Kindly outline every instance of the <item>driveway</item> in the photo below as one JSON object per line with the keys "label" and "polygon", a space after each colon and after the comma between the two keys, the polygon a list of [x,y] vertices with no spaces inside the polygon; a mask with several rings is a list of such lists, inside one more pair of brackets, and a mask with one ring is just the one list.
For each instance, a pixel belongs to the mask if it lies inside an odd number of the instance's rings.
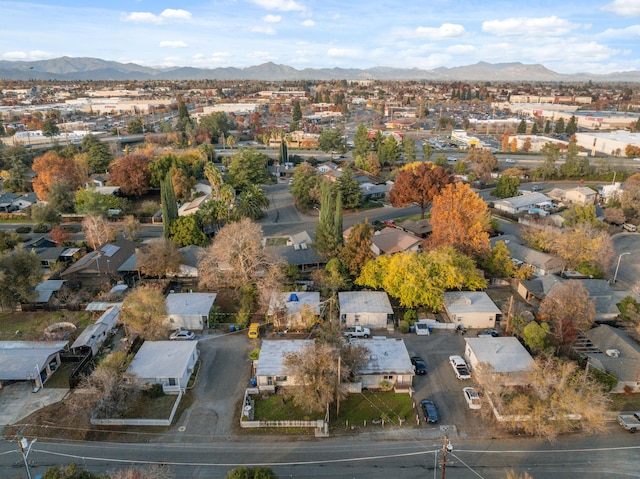
{"label": "driveway", "polygon": [[251,363],[247,355],[259,344],[247,338],[246,331],[232,333],[221,333],[213,335],[198,336],[198,348],[200,352],[200,365],[193,393],[194,397],[192,405],[178,419],[174,427],[167,433],[159,437],[160,442],[188,442],[197,443],[228,438],[236,434],[236,430],[239,426],[239,406],[245,388],[249,387]]}
{"label": "driveway", "polygon": [[44,407],[62,400],[68,392],[68,389],[46,388],[41,389],[36,393],[32,392],[32,386],[31,382],[16,382],[0,389],[0,426],[11,424],[15,423]]}

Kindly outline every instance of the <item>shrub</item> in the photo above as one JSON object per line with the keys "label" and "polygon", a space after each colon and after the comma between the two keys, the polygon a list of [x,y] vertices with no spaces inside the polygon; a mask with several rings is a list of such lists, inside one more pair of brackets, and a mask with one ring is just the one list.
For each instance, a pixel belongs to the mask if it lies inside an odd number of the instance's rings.
{"label": "shrub", "polygon": [[21,226],[17,227],[15,231],[20,234],[26,234],[31,232],[31,227],[26,225]]}
{"label": "shrub", "polygon": [[250,352],[249,355],[249,359],[252,360],[257,360],[259,357],[260,352],[260,348],[256,348]]}
{"label": "shrub", "polygon": [[610,391],[616,386],[618,381],[616,377],[608,373],[599,370],[595,368],[590,368],[589,373],[590,376],[603,386],[606,391]]}
{"label": "shrub", "polygon": [[408,333],[410,329],[410,326],[408,322],[404,320],[401,320],[399,323],[399,329],[401,333]]}
{"label": "shrub", "polygon": [[164,395],[164,392],[161,384],[151,384],[153,385],[149,385],[146,389],[144,389],[143,393],[146,397],[151,398],[151,399],[160,397]]}
{"label": "shrub", "polygon": [[48,225],[43,223],[38,223],[40,224],[36,224],[33,228],[33,232],[36,233],[46,233],[49,231],[49,227]]}
{"label": "shrub", "polygon": [[416,322],[417,318],[417,313],[414,309],[410,309],[405,311],[403,318],[409,325],[412,325]]}
{"label": "shrub", "polygon": [[389,391],[393,389],[393,385],[388,381],[384,380],[380,383],[380,389],[384,391]]}

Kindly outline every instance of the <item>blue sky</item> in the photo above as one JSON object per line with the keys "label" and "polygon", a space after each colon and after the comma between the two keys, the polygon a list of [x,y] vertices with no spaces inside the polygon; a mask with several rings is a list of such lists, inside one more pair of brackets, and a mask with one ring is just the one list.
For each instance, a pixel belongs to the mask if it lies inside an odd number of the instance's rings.
{"label": "blue sky", "polygon": [[0,1],[0,60],[38,60],[63,56],[92,57],[151,66],[246,67],[270,61],[298,68],[365,68],[377,66],[427,69],[468,65],[479,61],[539,63],[559,73],[608,73],[617,71],[640,70],[640,0],[575,1],[571,0],[504,1],[498,0],[269,0],[94,0]]}

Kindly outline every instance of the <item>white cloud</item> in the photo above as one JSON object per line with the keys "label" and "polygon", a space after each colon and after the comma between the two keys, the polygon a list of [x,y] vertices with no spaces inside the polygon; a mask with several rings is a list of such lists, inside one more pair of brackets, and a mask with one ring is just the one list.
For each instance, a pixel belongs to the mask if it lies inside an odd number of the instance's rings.
{"label": "white cloud", "polygon": [[210,55],[215,58],[231,57],[231,53],[229,52],[215,52]]}
{"label": "white cloud", "polygon": [[309,19],[302,22],[301,25],[305,26],[306,27],[311,27],[315,25],[315,23],[314,21]]}
{"label": "white cloud", "polygon": [[276,34],[276,30],[274,28],[266,26],[254,26],[250,28],[251,32],[267,34],[268,35],[274,35]]}
{"label": "white cloud", "polygon": [[253,3],[259,6],[269,10],[288,11],[302,11],[306,8],[300,4],[293,0],[249,0]]}
{"label": "white cloud", "polygon": [[458,44],[456,45],[452,45],[446,48],[445,51],[450,54],[467,54],[472,53],[476,51],[476,47],[474,45],[462,44]]}
{"label": "white cloud", "polygon": [[274,15],[270,14],[263,17],[262,20],[267,23],[277,23],[281,21],[282,17],[279,15]]}
{"label": "white cloud", "polygon": [[2,58],[9,60],[38,60],[50,58],[53,58],[55,55],[49,52],[44,51],[40,50],[33,50],[28,52],[22,51],[14,51],[6,52],[2,54]]}
{"label": "white cloud", "polygon": [[640,0],[614,0],[614,1],[604,6],[603,10],[609,11],[621,16],[633,17],[640,16]]}
{"label": "white cloud", "polygon": [[576,28],[580,28],[578,24],[574,24],[567,21],[556,16],[533,18],[521,17],[487,21],[483,22],[482,27],[482,31],[499,36],[510,36],[514,35],[537,36],[541,35],[552,36],[566,35]]}
{"label": "white cloud", "polygon": [[192,14],[186,10],[178,9],[165,9],[159,16],[150,12],[132,12],[121,17],[123,21],[138,23],[144,23],[161,24],[168,20],[174,20],[187,21],[192,18]]}
{"label": "white cloud", "polygon": [[359,51],[357,49],[339,48],[332,48],[327,51],[327,55],[334,57],[348,57],[350,58],[359,56]]}
{"label": "white cloud", "polygon": [[597,37],[600,39],[613,39],[615,40],[623,38],[636,37],[640,37],[640,25],[633,25],[625,28],[617,29],[610,28],[598,34]]}
{"label": "white cloud", "polygon": [[161,41],[159,45],[164,48],[185,48],[189,45],[188,44],[182,41]]}
{"label": "white cloud", "polygon": [[160,15],[163,19],[182,20],[191,20],[192,14],[188,11],[181,9],[165,9]]}
{"label": "white cloud", "polygon": [[275,59],[277,57],[274,57],[271,53],[263,51],[253,51],[255,52],[250,52],[245,55],[247,58],[252,59],[256,59],[264,61],[270,61]]}
{"label": "white cloud", "polygon": [[158,24],[163,23],[163,19],[161,17],[149,12],[132,12],[122,17],[123,21],[138,23],[151,23]]}
{"label": "white cloud", "polygon": [[465,28],[461,25],[448,23],[444,23],[439,27],[419,27],[415,29],[415,36],[428,39],[435,40],[458,37],[465,33]]}

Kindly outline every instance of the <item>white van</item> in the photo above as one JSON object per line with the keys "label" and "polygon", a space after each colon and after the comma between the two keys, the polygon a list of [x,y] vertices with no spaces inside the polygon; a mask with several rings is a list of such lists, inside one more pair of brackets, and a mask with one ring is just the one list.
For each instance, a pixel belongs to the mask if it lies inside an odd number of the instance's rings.
{"label": "white van", "polygon": [[624,229],[629,232],[637,232],[637,228],[635,225],[627,223],[626,223],[622,225],[623,229]]}

